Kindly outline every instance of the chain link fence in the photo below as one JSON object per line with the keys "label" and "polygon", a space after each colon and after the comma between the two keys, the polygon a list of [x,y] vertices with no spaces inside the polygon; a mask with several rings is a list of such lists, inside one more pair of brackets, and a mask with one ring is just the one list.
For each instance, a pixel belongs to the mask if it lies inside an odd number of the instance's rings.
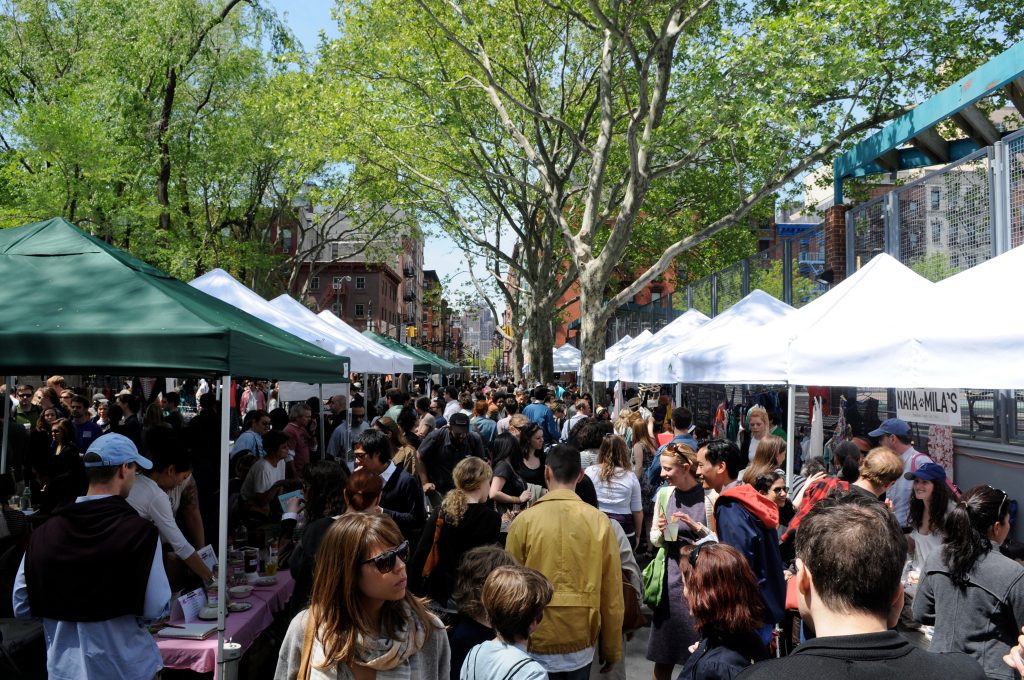
{"label": "chain link fence", "polygon": [[1019,134],[1014,137],[1008,137],[1004,143],[1007,151],[1007,164],[1009,209],[1010,235],[1010,247],[1016,247],[1024,243],[1024,135]]}

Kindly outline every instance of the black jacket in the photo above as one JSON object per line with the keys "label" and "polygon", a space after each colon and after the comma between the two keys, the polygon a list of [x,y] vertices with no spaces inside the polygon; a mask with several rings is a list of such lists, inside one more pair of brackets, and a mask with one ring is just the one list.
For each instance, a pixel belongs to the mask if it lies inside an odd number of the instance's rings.
{"label": "black jacket", "polygon": [[957,653],[933,653],[916,648],[894,630],[857,635],[825,637],[813,639],[802,644],[789,656],[757,663],[739,675],[740,680],[776,680],[781,677],[790,680],[906,680],[912,678],[916,680],[985,680],[981,665],[966,655]]}
{"label": "black jacket", "polygon": [[380,506],[396,523],[404,536],[414,549],[422,532],[426,516],[423,492],[419,482],[402,468],[397,467],[383,487]]}
{"label": "black jacket", "polygon": [[767,651],[757,634],[750,633],[745,635],[733,636],[726,638],[705,638],[701,640],[698,649],[688,658],[676,680],[732,680],[753,663],[768,658]]}

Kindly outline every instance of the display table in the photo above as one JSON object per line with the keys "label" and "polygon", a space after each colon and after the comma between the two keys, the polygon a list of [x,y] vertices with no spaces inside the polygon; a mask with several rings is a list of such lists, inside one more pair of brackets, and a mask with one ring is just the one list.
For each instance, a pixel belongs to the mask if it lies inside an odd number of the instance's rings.
{"label": "display table", "polygon": [[[274,614],[285,609],[290,599],[294,586],[294,581],[287,570],[280,570],[277,575],[278,582],[271,586],[255,588],[249,596],[238,601],[253,603],[252,609],[242,612],[230,612],[225,621],[225,642],[234,642],[240,644],[243,655],[263,631],[272,624]],[[218,638],[216,633],[204,640],[186,640],[165,638],[154,636],[166,668],[190,670],[200,673],[214,672],[216,678]]]}

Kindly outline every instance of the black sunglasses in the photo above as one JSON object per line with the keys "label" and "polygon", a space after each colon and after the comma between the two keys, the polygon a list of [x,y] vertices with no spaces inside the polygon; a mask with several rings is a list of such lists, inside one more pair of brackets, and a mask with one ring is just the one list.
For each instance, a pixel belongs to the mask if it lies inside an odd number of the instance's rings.
{"label": "black sunglasses", "polygon": [[360,565],[368,564],[372,562],[381,574],[385,574],[389,573],[394,569],[396,562],[396,558],[401,559],[403,563],[407,563],[410,555],[410,543],[406,540],[395,548],[381,553],[374,557],[360,562]]}
{"label": "black sunglasses", "polygon": [[1002,489],[998,489],[990,485],[986,485],[990,489],[997,492],[1001,493],[1003,497],[998,508],[996,516],[997,521],[1001,520],[1003,513],[1003,508],[1009,499],[1008,493]]}
{"label": "black sunglasses", "polygon": [[705,544],[697,544],[694,548],[689,554],[688,559],[689,564],[691,568],[695,568],[699,554],[701,550]]}

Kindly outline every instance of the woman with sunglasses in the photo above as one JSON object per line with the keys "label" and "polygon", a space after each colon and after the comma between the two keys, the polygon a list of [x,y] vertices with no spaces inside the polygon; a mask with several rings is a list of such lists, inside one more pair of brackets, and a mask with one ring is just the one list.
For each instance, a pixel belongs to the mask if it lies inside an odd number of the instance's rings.
{"label": "woman with sunglasses", "polygon": [[426,610],[424,604],[407,590],[406,562],[409,558],[409,545],[392,519],[381,514],[349,513],[336,520],[326,532],[318,556],[309,608],[293,618],[283,641],[274,680],[315,679],[364,679],[409,678],[436,680],[450,677],[450,647],[441,622]]}
{"label": "woman with sunglasses", "polygon": [[970,489],[946,515],[943,547],[926,561],[912,606],[914,618],[921,623],[935,626],[931,648],[933,652],[963,652],[975,657],[989,678],[1013,680],[1019,676],[1001,661],[1015,643],[1024,621],[1024,567],[1001,554],[998,548],[1010,532],[1010,499],[1005,491],[985,485]]}
{"label": "woman with sunglasses", "polygon": [[660,603],[654,609],[646,657],[655,663],[654,680],[670,680],[674,666],[684,664],[690,656],[689,646],[698,641],[699,636],[684,593],[679,561],[683,547],[710,534],[703,522],[707,521],[704,489],[696,476],[697,460],[695,452],[687,445],[669,443],[661,454],[661,479],[668,483],[656,493],[650,540],[655,549],[664,546],[666,551],[665,572]]}
{"label": "woman with sunglasses", "polygon": [[680,563],[684,584],[683,590],[695,622],[700,631],[700,640],[682,668],[677,680],[731,680],[753,663],[767,658],[766,649],[757,632],[764,618],[763,606],[756,579],[745,557],[731,545],[709,542],[683,549]]}

